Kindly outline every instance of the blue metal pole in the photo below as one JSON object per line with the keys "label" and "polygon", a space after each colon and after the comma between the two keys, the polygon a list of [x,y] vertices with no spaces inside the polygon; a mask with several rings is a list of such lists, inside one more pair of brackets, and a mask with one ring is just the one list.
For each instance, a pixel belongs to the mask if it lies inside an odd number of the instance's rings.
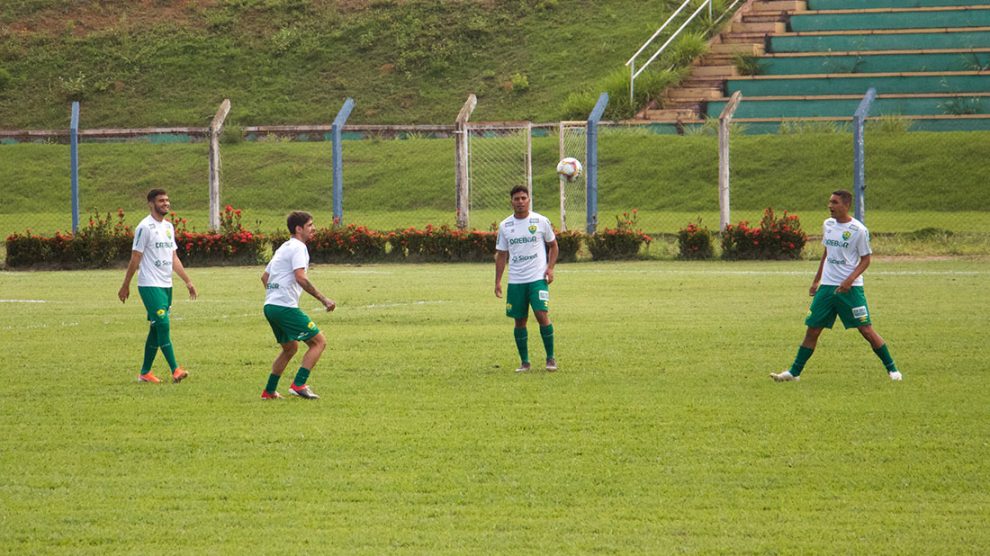
{"label": "blue metal pole", "polygon": [[601,119],[608,104],[609,98],[608,93],[601,93],[599,98],[587,121],[587,148],[586,157],[587,187],[586,230],[587,234],[594,234],[597,228],[598,202],[598,124]]}
{"label": "blue metal pole", "polygon": [[74,101],[71,106],[70,141],[70,162],[71,196],[72,224],[72,231],[74,234],[78,232],[80,215],[79,210],[79,171],[78,148],[78,138],[79,116],[80,106],[78,101]]}
{"label": "blue metal pole", "polygon": [[866,187],[865,178],[865,121],[868,116],[870,108],[876,96],[876,88],[870,88],[864,96],[853,117],[854,163],[854,190],[855,202],[854,217],[865,224],[865,191]]}
{"label": "blue metal pole", "polygon": [[353,98],[347,98],[335,118],[331,127],[332,137],[332,160],[333,182],[333,222],[335,226],[343,224],[343,171],[342,148],[342,129],[355,105]]}

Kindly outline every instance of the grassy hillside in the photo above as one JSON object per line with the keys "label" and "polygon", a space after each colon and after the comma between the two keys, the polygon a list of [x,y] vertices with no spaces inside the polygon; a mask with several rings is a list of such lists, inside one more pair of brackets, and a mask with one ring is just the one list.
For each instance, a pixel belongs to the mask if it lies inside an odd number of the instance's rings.
{"label": "grassy hillside", "polygon": [[671,12],[671,2],[553,0],[484,2],[358,1],[327,3],[304,0],[145,0],[130,2],[21,0],[0,3],[0,128],[65,128],[68,121],[68,103],[81,99],[84,127],[174,125],[206,125],[224,97],[232,100],[231,124],[329,123],[346,96],[357,100],[353,123],[440,123],[452,121],[469,93],[480,96],[476,119],[558,120],[569,95],[621,73],[625,61]]}

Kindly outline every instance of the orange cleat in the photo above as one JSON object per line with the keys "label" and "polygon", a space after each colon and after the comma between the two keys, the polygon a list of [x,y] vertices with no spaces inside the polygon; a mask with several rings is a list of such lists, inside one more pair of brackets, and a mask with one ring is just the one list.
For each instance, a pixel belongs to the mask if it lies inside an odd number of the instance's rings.
{"label": "orange cleat", "polygon": [[283,396],[276,391],[271,393],[267,392],[268,391],[263,391],[261,398],[263,400],[270,400],[283,399]]}
{"label": "orange cleat", "polygon": [[184,379],[188,377],[189,373],[179,366],[172,374],[173,382],[178,383]]}
{"label": "orange cleat", "polygon": [[138,382],[154,383],[157,384],[161,382],[152,372],[149,372],[145,374],[140,374],[138,377]]}

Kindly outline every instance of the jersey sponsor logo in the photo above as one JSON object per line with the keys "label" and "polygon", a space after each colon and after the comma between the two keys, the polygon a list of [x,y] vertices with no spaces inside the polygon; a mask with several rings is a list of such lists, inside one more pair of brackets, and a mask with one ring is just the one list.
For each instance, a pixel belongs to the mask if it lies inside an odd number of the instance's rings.
{"label": "jersey sponsor logo", "polygon": [[531,260],[536,259],[538,255],[536,253],[531,255],[517,256],[512,257],[511,263],[515,264],[516,263],[520,263]]}
{"label": "jersey sponsor logo", "polygon": [[166,267],[171,266],[171,261],[165,260],[155,260],[154,262],[154,266],[159,267]]}
{"label": "jersey sponsor logo", "polygon": [[538,241],[538,238],[534,237],[527,237],[513,238],[508,241],[510,245],[530,243]]}
{"label": "jersey sponsor logo", "polygon": [[529,221],[530,224],[537,224],[539,223],[539,219],[537,218],[530,218]]}
{"label": "jersey sponsor logo", "polygon": [[307,328],[311,330],[316,328],[315,322],[311,321],[307,323]]}
{"label": "jersey sponsor logo", "polygon": [[280,288],[280,284],[272,282],[269,282],[266,288],[266,289],[271,290],[275,290]]}
{"label": "jersey sponsor logo", "polygon": [[851,237],[852,233],[851,231],[846,231],[842,233],[842,238],[843,240],[847,240]]}
{"label": "jersey sponsor logo", "polygon": [[174,247],[174,243],[171,241],[168,241],[164,242],[155,242],[155,248],[168,248],[170,249]]}
{"label": "jersey sponsor logo", "polygon": [[848,262],[844,259],[840,259],[828,258],[827,261],[829,264],[840,265],[844,265]]}
{"label": "jersey sponsor logo", "polygon": [[512,220],[505,222],[505,226],[506,228],[510,228],[514,227],[514,221],[510,221]]}
{"label": "jersey sponsor logo", "polygon": [[156,315],[159,317],[164,317],[166,313],[166,310],[164,309],[159,309],[156,311]]}
{"label": "jersey sponsor logo", "polygon": [[544,301],[548,301],[549,299],[549,291],[543,290],[542,290],[538,292],[538,296],[539,300]]}
{"label": "jersey sponsor logo", "polygon": [[537,226],[535,225],[531,225],[527,228],[530,233],[531,234],[535,234],[537,230]]}
{"label": "jersey sponsor logo", "polygon": [[[826,246],[839,247],[845,248],[849,247],[849,242],[841,242],[837,240],[831,239],[826,239],[824,243]],[[844,238],[847,239],[849,238]]]}
{"label": "jersey sponsor logo", "polygon": [[853,317],[862,322],[865,322],[868,318],[868,311],[866,306],[860,306],[858,307],[854,307],[851,309]]}

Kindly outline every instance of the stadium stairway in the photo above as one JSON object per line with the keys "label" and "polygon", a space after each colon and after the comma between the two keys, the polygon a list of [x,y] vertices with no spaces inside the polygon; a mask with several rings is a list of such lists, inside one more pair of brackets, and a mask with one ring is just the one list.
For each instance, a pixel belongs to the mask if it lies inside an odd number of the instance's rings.
{"label": "stadium stairway", "polygon": [[744,97],[733,117],[752,131],[775,131],[781,123],[791,121],[849,121],[863,95],[871,86],[879,92],[870,116],[911,120],[911,130],[990,130],[990,0],[750,0],[735,14],[728,29],[712,40],[708,54],[696,61],[690,76],[679,85],[666,91],[659,107],[649,106],[637,115],[637,119],[680,126],[703,123],[706,118],[717,118],[733,92],[740,91]]}

